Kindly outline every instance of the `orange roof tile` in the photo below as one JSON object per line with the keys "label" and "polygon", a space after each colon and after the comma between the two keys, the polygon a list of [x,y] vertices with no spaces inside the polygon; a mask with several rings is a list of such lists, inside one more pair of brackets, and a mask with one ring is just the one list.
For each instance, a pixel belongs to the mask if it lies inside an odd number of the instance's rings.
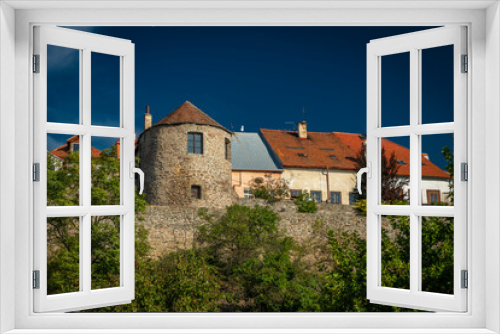
{"label": "orange roof tile", "polygon": [[161,120],[153,126],[164,125],[193,124],[202,125],[208,125],[220,128],[226,131],[232,133],[225,128],[191,103],[192,102],[186,101],[171,113]]}
{"label": "orange roof tile", "polygon": [[[296,131],[269,130],[261,129],[261,133],[270,146],[276,154],[284,167],[313,168],[326,168],[327,165],[330,169],[356,170],[356,164],[355,159],[364,142],[364,135],[360,134],[336,132],[330,133],[308,132],[308,139],[300,139]],[[406,163],[400,165],[398,175],[409,175],[410,150],[386,139],[383,139],[382,146],[386,151],[388,157],[395,151],[396,158]],[[423,156],[422,159],[423,164],[422,169],[423,177],[449,178],[449,174],[440,168]]]}

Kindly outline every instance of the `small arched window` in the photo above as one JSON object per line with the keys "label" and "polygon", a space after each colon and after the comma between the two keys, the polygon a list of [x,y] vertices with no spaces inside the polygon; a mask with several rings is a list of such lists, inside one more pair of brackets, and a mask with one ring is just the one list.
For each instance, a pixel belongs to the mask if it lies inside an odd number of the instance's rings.
{"label": "small arched window", "polygon": [[188,135],[188,153],[203,154],[203,133],[189,132]]}

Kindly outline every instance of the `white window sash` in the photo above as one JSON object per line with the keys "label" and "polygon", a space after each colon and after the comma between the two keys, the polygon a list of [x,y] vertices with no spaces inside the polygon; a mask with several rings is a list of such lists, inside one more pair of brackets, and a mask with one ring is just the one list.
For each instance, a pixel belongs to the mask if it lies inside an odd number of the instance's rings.
{"label": "white window sash", "polygon": [[[454,311],[465,312],[467,308],[467,289],[461,289],[461,270],[467,270],[467,190],[466,183],[460,180],[460,162],[467,162],[467,124],[466,120],[467,96],[467,75],[461,72],[461,54],[467,54],[465,39],[467,28],[456,26],[434,29],[371,41],[367,48],[367,160],[371,165],[372,177],[367,180],[367,295],[371,302],[380,304],[427,310]],[[454,45],[454,123],[421,124],[420,88],[421,82],[420,72],[421,50],[446,45]],[[420,216],[454,217],[454,295],[448,295],[421,291],[421,241]],[[420,195],[421,163],[421,134],[454,133],[454,179],[455,201],[454,206],[446,207],[436,207],[422,206]],[[410,290],[381,287],[381,215],[408,215],[410,219]],[[381,127],[381,56],[410,52],[410,126]],[[410,186],[412,199],[409,206],[381,205],[381,137],[410,136]]]}
{"label": "white window sash", "polygon": [[[40,163],[40,182],[34,182],[34,270],[40,270],[40,288],[33,290],[35,312],[71,311],[127,303],[134,299],[134,189],[134,178],[130,176],[130,163],[134,163],[135,158],[134,127],[134,46],[130,41],[62,28],[39,26],[34,28],[34,54],[40,55],[39,73],[33,73],[34,87],[34,162]],[[47,44],[80,50],[80,124],[47,123]],[[80,284],[79,292],[47,295],[47,217],[80,217],[79,240],[80,258],[79,262]],[[80,206],[58,207],[47,207],[47,133],[79,135],[80,155]],[[95,290],[91,290],[91,216],[120,215],[120,287]],[[120,114],[121,126],[114,127],[93,126],[91,122],[91,51],[120,56]],[[120,174],[121,204],[114,206],[91,206],[91,136],[112,137],[120,138]]]}

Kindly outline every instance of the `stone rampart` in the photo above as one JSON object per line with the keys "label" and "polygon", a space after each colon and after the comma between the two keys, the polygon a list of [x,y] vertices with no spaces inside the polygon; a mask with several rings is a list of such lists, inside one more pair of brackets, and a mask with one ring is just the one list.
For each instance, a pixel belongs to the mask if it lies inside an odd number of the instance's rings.
{"label": "stone rampart", "polygon": [[[344,231],[357,232],[361,237],[366,238],[366,217],[358,215],[352,207],[344,205],[319,204],[318,213],[298,213],[294,202],[286,200],[270,206],[279,216],[279,226],[285,234],[300,242],[313,237],[315,228],[321,220],[324,231],[330,229],[340,233]],[[137,222],[143,224],[149,231],[149,240],[153,249],[152,256],[156,257],[168,252],[180,249],[190,249],[199,226],[206,222],[198,216],[198,208],[187,207],[149,206],[143,220]],[[252,199],[239,199],[238,204],[247,206],[266,205],[264,201]],[[209,213],[219,217],[226,211],[222,209],[210,209]],[[384,227],[388,228],[388,221],[383,221]]]}

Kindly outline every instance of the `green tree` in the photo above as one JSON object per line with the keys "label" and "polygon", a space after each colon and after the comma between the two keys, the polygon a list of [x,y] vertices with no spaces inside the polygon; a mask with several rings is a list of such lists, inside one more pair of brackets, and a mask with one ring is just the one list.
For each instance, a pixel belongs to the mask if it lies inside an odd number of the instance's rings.
{"label": "green tree", "polygon": [[250,188],[255,198],[263,199],[270,203],[274,203],[286,198],[289,196],[289,186],[287,180],[274,178],[272,175],[265,175],[264,178],[254,178],[250,184]]}
{"label": "green tree", "polygon": [[199,245],[204,245],[207,258],[212,263],[219,268],[225,279],[224,289],[227,294],[225,310],[253,311],[319,311],[319,306],[317,302],[320,283],[318,278],[305,270],[305,265],[301,257],[294,256],[296,249],[296,243],[290,238],[283,235],[278,229],[278,216],[270,208],[257,206],[253,208],[236,205],[227,208],[226,212],[221,218],[216,219],[205,212],[201,212],[207,223],[201,227],[197,240]]}
{"label": "green tree", "polygon": [[[78,291],[79,287],[79,249],[80,217],[63,217],[61,218],[48,218],[47,223],[47,231],[48,253],[47,263],[48,273],[48,293],[53,294]],[[92,289],[119,286],[120,268],[120,216],[92,216],[91,221],[91,233]],[[49,154],[47,161],[47,206],[79,206],[79,181],[80,177],[78,152],[71,152],[64,160],[59,161]],[[120,203],[120,164],[115,145],[111,148],[103,151],[100,156],[92,159],[92,205],[115,205]],[[136,223],[136,258],[144,258],[151,249],[147,240],[147,231],[140,225]],[[140,214],[145,211],[146,205],[144,195],[135,194],[135,209],[141,219]]]}
{"label": "green tree", "polygon": [[[401,201],[405,198],[402,190],[405,185],[408,185],[410,177],[399,175],[399,170],[401,166],[398,162],[395,152],[391,152],[391,156],[388,156],[384,148],[382,148],[381,155],[381,194],[383,201],[391,203],[394,201]],[[366,146],[364,143],[357,154],[355,160],[356,165],[355,169],[358,170],[367,166],[366,153]],[[366,175],[363,174],[361,186],[362,193],[359,198],[361,200],[366,199]],[[355,189],[356,193],[357,189]]]}

